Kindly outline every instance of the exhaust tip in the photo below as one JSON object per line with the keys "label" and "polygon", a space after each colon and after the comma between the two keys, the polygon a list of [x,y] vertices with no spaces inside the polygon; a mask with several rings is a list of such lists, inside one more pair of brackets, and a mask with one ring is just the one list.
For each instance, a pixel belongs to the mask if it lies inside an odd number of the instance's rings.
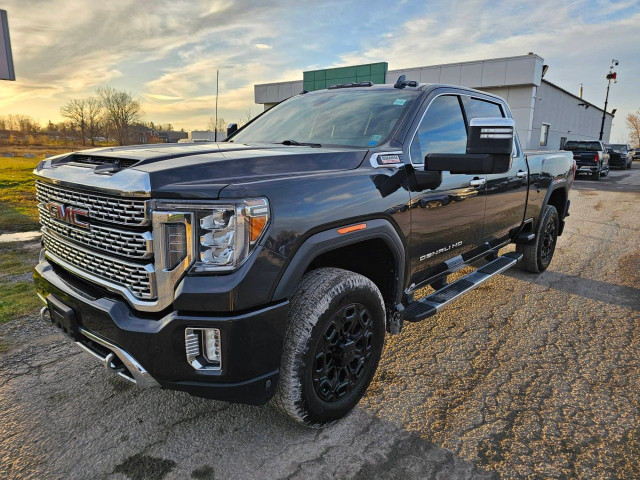
{"label": "exhaust tip", "polygon": [[49,321],[49,310],[47,306],[45,306],[40,310],[40,314],[41,320],[45,321]]}

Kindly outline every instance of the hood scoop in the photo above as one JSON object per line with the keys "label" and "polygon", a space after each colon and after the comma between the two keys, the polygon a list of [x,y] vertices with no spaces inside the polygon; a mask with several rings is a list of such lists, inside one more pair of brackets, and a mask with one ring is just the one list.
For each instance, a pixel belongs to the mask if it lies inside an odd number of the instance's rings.
{"label": "hood scoop", "polygon": [[85,166],[95,166],[94,172],[97,174],[111,174],[133,166],[140,162],[140,160],[134,159],[118,158],[98,156],[82,154],[74,154],[63,159],[64,164],[79,164]]}

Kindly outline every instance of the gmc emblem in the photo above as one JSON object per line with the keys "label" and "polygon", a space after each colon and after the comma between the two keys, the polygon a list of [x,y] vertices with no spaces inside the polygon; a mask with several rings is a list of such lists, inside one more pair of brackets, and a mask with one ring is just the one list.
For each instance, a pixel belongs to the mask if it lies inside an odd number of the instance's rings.
{"label": "gmc emblem", "polygon": [[63,222],[83,228],[90,228],[90,225],[86,222],[82,221],[79,217],[88,217],[88,211],[68,206],[66,207],[60,203],[50,202],[45,205],[45,207],[52,217]]}

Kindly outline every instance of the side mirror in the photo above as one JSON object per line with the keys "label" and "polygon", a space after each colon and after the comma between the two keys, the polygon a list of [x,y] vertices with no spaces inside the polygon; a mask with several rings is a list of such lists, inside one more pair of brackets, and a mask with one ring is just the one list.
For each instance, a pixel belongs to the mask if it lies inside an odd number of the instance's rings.
{"label": "side mirror", "polygon": [[226,134],[227,138],[228,138],[239,129],[237,123],[230,123],[232,124],[228,124]]}
{"label": "side mirror", "polygon": [[478,118],[471,119],[465,154],[448,154],[430,153],[425,158],[425,171],[448,171],[453,174],[480,174],[503,173],[509,171],[511,164],[514,138],[515,122],[509,118]]}

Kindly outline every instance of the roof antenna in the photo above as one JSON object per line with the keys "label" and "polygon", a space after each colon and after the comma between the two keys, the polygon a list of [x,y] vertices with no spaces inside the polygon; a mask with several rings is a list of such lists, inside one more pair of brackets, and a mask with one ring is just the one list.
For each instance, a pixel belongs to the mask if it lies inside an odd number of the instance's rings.
{"label": "roof antenna", "polygon": [[394,88],[398,88],[401,89],[405,87],[406,85],[406,75],[400,75],[398,79],[394,85]]}
{"label": "roof antenna", "polygon": [[406,77],[405,75],[401,75],[398,79],[396,83],[394,84],[394,88],[402,89],[406,87],[407,86],[413,87],[417,87],[418,86],[418,82],[414,81],[406,81]]}

